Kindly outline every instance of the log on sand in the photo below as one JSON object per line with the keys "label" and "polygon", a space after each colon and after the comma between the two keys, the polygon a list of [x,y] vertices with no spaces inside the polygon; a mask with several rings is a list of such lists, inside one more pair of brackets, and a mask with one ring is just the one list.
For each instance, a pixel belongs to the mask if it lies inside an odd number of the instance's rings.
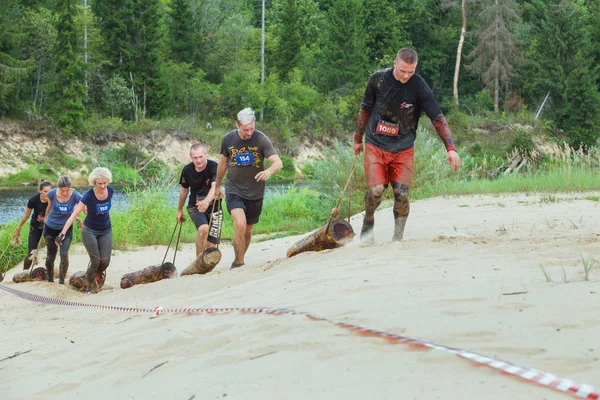
{"label": "log on sand", "polygon": [[121,279],[120,286],[123,289],[129,288],[135,285],[151,283],[159,281],[163,279],[168,279],[177,277],[177,271],[174,265],[170,262],[166,262],[161,265],[150,266],[134,272],[123,275]]}
{"label": "log on sand", "polygon": [[13,277],[13,282],[18,283],[34,281],[43,281],[47,280],[47,273],[46,268],[42,267],[38,267],[31,270],[27,270],[16,273]]}
{"label": "log on sand", "polygon": [[329,224],[325,225],[302,239],[290,247],[287,253],[287,257],[291,257],[300,253],[307,251],[319,251],[341,247],[352,241],[355,235],[352,227],[347,221],[340,219],[334,219]]}
{"label": "log on sand", "polygon": [[181,276],[196,274],[205,274],[213,270],[220,261],[222,256],[222,255],[219,249],[215,247],[208,247],[187,267],[184,270],[181,274]]}
{"label": "log on sand", "polygon": [[[78,271],[70,275],[69,284],[79,291],[83,291],[86,287],[87,283],[86,272],[84,271]],[[104,273],[100,276],[95,277],[98,284],[98,289],[102,288],[105,282],[106,273]]]}

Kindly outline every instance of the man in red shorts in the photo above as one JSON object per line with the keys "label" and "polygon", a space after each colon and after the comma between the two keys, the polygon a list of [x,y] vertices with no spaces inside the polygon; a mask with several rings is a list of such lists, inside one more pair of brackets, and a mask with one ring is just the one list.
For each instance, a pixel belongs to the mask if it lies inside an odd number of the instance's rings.
{"label": "man in red shorts", "polygon": [[355,154],[359,154],[363,149],[363,136],[365,140],[364,167],[368,189],[365,198],[365,215],[361,232],[361,241],[373,244],[374,214],[381,202],[384,191],[388,185],[392,185],[395,201],[393,209],[395,225],[392,241],[402,240],[409,209],[408,191],[412,180],[414,164],[414,145],[419,119],[423,111],[427,114],[445,146],[447,151],[447,162],[456,173],[460,167],[460,157],[456,151],[448,124],[440,109],[428,84],[415,72],[419,56],[413,49],[403,48],[398,53],[393,67],[375,73],[370,77],[358,115],[353,147]]}

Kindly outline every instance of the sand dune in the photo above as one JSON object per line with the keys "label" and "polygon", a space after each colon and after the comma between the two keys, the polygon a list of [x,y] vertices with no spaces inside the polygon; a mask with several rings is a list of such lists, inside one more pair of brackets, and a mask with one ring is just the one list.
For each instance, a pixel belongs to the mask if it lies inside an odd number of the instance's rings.
{"label": "sand dune", "polygon": [[[190,276],[121,290],[118,285],[122,274],[160,263],[166,249],[163,245],[114,254],[104,290],[96,295],[83,295],[62,285],[39,282],[13,284],[11,278],[22,266],[8,272],[3,285],[29,293],[76,302],[138,308],[267,307],[289,309],[478,353],[600,387],[600,202],[584,199],[599,193],[573,194],[448,197],[413,202],[404,242],[392,244],[392,209],[380,210],[376,216],[376,246],[361,245],[358,240],[343,248],[319,253],[307,252],[286,260],[285,253],[301,236],[251,244],[245,267],[230,272],[233,249],[222,245],[223,259],[214,271],[204,276]],[[167,313],[151,320],[149,314],[52,305],[26,301],[0,289],[0,359],[30,350],[24,354],[0,361],[0,399],[306,399],[557,399],[571,396],[472,363],[442,350],[424,350],[402,344],[393,345],[380,338],[361,336],[327,322],[311,320],[301,315],[270,315],[235,312],[214,315]],[[80,246],[73,249],[70,272],[85,269],[88,257]],[[193,246],[185,244],[177,256],[176,266],[181,272],[193,259]],[[582,259],[597,261],[586,282]],[[358,233],[363,216],[357,215],[350,221]],[[542,266],[553,281],[546,281]]]}

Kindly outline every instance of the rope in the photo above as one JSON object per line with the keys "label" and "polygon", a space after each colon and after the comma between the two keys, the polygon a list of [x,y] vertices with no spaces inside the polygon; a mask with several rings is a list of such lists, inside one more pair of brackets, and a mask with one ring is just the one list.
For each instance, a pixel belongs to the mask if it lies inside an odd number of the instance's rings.
{"label": "rope", "polygon": [[201,308],[171,308],[155,307],[154,309],[98,305],[74,302],[31,294],[1,285],[0,289],[23,299],[41,303],[65,306],[83,307],[111,311],[123,311],[141,313],[152,313],[151,318],[155,318],[165,313],[185,313],[222,314],[236,311],[242,313],[276,315],[298,315],[307,317],[309,320],[326,322],[347,330],[360,336],[381,338],[390,344],[405,344],[415,348],[440,350],[471,361],[476,364],[489,367],[507,374],[563,393],[590,400],[600,400],[600,392],[591,385],[583,383],[579,384],[567,378],[557,376],[550,373],[500,360],[466,350],[438,344],[361,326],[290,309],[282,308],[258,307]]}
{"label": "rope", "polygon": [[[329,228],[329,226],[334,218],[335,210],[339,211],[339,207],[343,198],[344,194],[346,190],[350,184],[351,183],[357,160],[359,156],[359,154],[355,154],[352,164],[350,172],[349,177],[341,193],[336,206],[334,208],[331,215],[327,225],[327,231]],[[348,222],[350,218],[350,216],[351,197],[350,197],[349,201]]]}
{"label": "rope", "polygon": [[[181,222],[177,221],[177,222],[172,233],[168,246],[163,259],[161,263],[161,265],[164,264],[165,261],[169,250],[171,245],[178,225],[181,224],[180,228],[179,235],[181,234],[181,226],[183,225]],[[174,258],[173,265],[174,263],[177,250],[177,246],[176,245]],[[177,244],[179,243],[179,237],[178,235]]]}

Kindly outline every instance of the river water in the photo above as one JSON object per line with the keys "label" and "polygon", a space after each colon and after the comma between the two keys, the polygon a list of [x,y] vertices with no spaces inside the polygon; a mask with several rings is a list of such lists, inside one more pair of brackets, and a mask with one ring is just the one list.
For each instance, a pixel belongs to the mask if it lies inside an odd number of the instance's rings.
{"label": "river water", "polygon": [[[13,221],[18,220],[23,217],[29,198],[38,193],[36,187],[16,187],[4,188],[0,187],[0,226]],[[112,207],[117,210],[125,210],[128,206],[127,195],[124,187],[116,185],[111,185],[115,190],[112,203]],[[174,185],[171,189],[168,200],[169,204],[173,206],[173,211],[175,216],[179,192],[179,185]],[[265,196],[268,196],[270,192],[287,188],[290,185],[284,185],[279,184],[275,185],[267,185]],[[89,188],[89,187],[75,188],[83,195]]]}

